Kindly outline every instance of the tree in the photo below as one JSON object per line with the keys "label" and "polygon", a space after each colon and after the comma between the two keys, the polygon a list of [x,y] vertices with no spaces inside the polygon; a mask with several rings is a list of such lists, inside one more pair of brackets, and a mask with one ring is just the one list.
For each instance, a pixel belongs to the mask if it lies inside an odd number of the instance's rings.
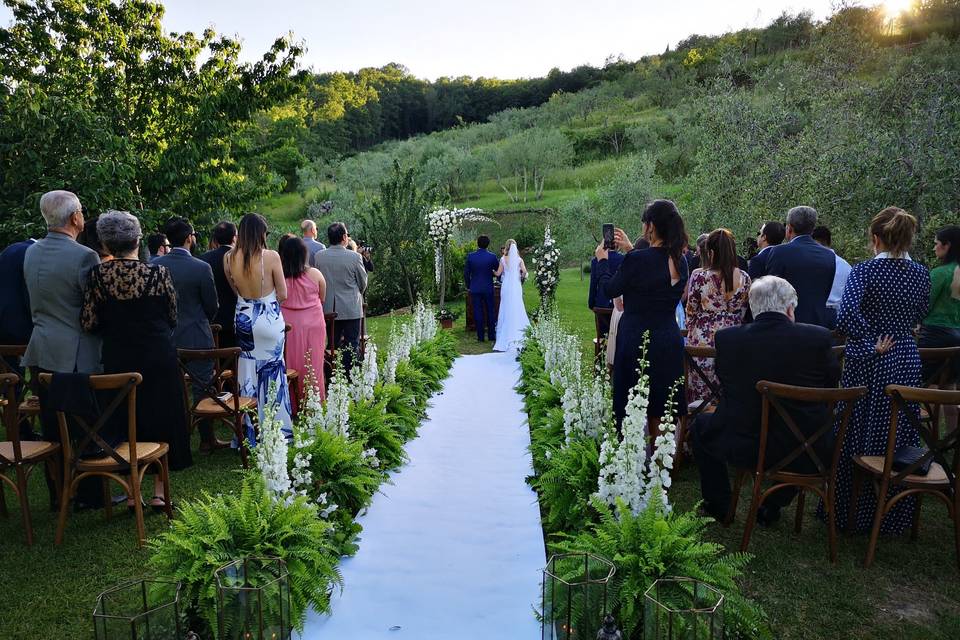
{"label": "tree", "polygon": [[293,74],[302,48],[280,38],[257,63],[239,63],[240,43],[207,30],[201,35],[164,33],[161,22],[164,7],[154,2],[95,0],[83,2],[2,0],[13,12],[14,22],[9,28],[0,28],[0,151],[0,207],[6,214],[0,233],[7,237],[43,231],[36,208],[40,193],[55,187],[75,190],[89,209],[123,208],[146,213],[164,210],[181,211],[201,220],[226,211],[239,211],[251,201],[275,191],[282,183],[272,174],[247,173],[235,157],[231,136],[256,113],[283,102],[298,90],[298,79]]}
{"label": "tree", "polygon": [[[439,191],[435,186],[420,190],[417,185],[417,171],[413,166],[403,170],[398,162],[394,160],[391,173],[379,186],[379,194],[361,218],[362,231],[370,243],[374,243],[383,250],[378,260],[377,280],[382,281],[378,285],[394,291],[401,289],[410,305],[414,304],[421,290],[424,277],[423,268],[429,244],[425,240],[427,236],[424,216],[429,208],[438,202]],[[378,304],[382,305],[390,303],[382,295],[378,297]],[[390,291],[381,292],[390,298]]]}

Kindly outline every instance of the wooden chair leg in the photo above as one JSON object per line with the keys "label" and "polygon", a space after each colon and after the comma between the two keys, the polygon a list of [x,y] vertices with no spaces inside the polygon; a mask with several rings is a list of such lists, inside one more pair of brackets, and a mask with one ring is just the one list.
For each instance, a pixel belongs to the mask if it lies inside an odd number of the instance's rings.
{"label": "wooden chair leg", "polygon": [[873,563],[875,558],[880,529],[885,514],[888,490],[888,482],[886,477],[877,490],[877,504],[874,519],[864,565],[868,569]]}
{"label": "wooden chair leg", "polygon": [[836,564],[838,560],[836,514],[836,502],[834,485],[832,483],[827,488],[827,494],[825,508],[827,512],[828,536],[828,541],[830,560],[832,564]]}
{"label": "wooden chair leg", "polygon": [[16,468],[16,477],[17,491],[21,512],[21,516],[22,522],[25,532],[27,546],[32,546],[33,542],[33,536],[31,518],[28,497],[28,485],[26,473],[23,467],[18,465]]}
{"label": "wooden chair leg", "polygon": [[130,484],[131,492],[134,503],[134,510],[135,514],[138,540],[137,541],[139,547],[142,547],[146,539],[144,517],[141,490],[140,476],[138,470],[131,470],[130,477]]}
{"label": "wooden chair leg", "polygon": [[56,457],[48,457],[45,461],[46,468],[53,484],[55,488],[56,496],[58,503],[62,500],[63,486],[61,476],[62,462]]}
{"label": "wooden chair leg", "polygon": [[62,542],[67,519],[68,512],[74,494],[76,481],[71,473],[66,478],[61,495],[57,530],[55,538],[55,545],[59,546]]}
{"label": "wooden chair leg", "polygon": [[911,541],[916,541],[918,538],[920,526],[920,519],[922,503],[922,496],[917,494],[915,508],[912,521],[911,531],[911,535],[910,537]]}
{"label": "wooden chair leg", "polygon": [[169,463],[167,454],[161,458],[161,469],[162,483],[164,491],[165,501],[164,507],[165,513],[168,519],[173,519],[172,500],[170,489]]}
{"label": "wooden chair leg", "polygon": [[241,460],[242,467],[245,469],[249,468],[248,458],[249,454],[248,446],[244,431],[245,422],[242,415],[239,414],[234,417],[234,432],[237,439]]}
{"label": "wooden chair leg", "polygon": [[960,492],[955,493],[955,499],[952,511],[953,520],[954,522],[955,544],[956,558],[958,569],[960,569]]}
{"label": "wooden chair leg", "polygon": [[802,525],[804,513],[805,499],[806,492],[800,487],[798,491],[794,530],[798,534],[802,532]]}
{"label": "wooden chair leg", "polygon": [[4,483],[1,479],[0,481],[0,516],[4,517],[8,517],[8,508],[6,503]]}
{"label": "wooden chair leg", "polygon": [[750,540],[755,523],[761,500],[761,479],[754,475],[753,482],[753,489],[750,507],[745,525],[744,532],[741,544],[741,552],[746,552],[749,545]]}
{"label": "wooden chair leg", "polygon": [[740,495],[742,491],[743,482],[747,474],[743,469],[737,469],[735,473],[735,481],[730,503],[726,517],[723,523],[725,527],[729,527],[736,517]]}

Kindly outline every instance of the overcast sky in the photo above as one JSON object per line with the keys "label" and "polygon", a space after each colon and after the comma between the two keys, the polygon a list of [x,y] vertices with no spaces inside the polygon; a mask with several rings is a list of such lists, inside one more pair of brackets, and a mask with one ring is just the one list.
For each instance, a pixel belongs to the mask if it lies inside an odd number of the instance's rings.
{"label": "overcast sky", "polygon": [[[693,33],[717,34],[738,28],[764,26],[783,11],[812,10],[816,19],[827,17],[835,0],[485,0],[469,2],[453,0],[268,0],[167,0],[164,24],[169,31],[200,31],[209,26],[222,33],[241,37],[245,59],[258,58],[276,38],[290,31],[308,47],[303,64],[318,71],[351,70],[394,62],[402,63],[420,78],[463,75],[508,78],[543,76],[554,66],[566,70],[585,63],[599,66],[610,54],[632,59],[664,50]],[[0,7],[0,24],[8,25],[12,16],[7,7]]]}

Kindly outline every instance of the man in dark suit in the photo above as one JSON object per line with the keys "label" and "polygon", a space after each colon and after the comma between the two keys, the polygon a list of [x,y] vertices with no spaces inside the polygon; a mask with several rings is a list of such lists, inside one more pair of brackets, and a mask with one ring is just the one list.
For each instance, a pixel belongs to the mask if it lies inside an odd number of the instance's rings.
{"label": "man in dark suit", "polygon": [[497,319],[494,315],[494,287],[493,283],[494,273],[498,268],[499,262],[498,257],[486,249],[491,241],[487,235],[480,235],[477,240],[478,249],[467,256],[464,268],[464,282],[471,295],[478,341],[483,343],[485,334],[490,341],[496,341],[496,327]]}
{"label": "man in dark suit", "polygon": [[749,260],[748,271],[751,280],[755,280],[766,275],[767,275],[767,262],[771,253],[770,248],[781,245],[785,237],[786,229],[783,223],[776,221],[767,221],[761,227],[757,239],[757,244],[759,251],[754,257]]}
{"label": "man in dark suit", "polygon": [[786,230],[787,243],[770,249],[767,261],[766,274],[780,277],[788,281],[796,290],[799,298],[796,310],[796,321],[830,327],[831,320],[827,310],[827,303],[833,284],[836,268],[835,254],[815,241],[810,235],[817,225],[818,214],[815,209],[805,206],[791,208],[787,215]]}
{"label": "man in dark suit", "polygon": [[28,344],[33,328],[30,307],[30,300],[24,276],[24,262],[27,249],[36,241],[29,239],[10,245],[0,253],[0,281],[3,285],[0,289],[0,344],[23,345]]}
{"label": "man in dark suit", "polygon": [[[596,271],[597,259],[594,257],[591,261],[590,280],[588,294],[588,306],[591,310],[596,309],[612,309],[614,305],[612,299],[606,297],[599,291]],[[611,250],[608,257],[608,266],[610,273],[615,273],[623,261],[623,254]],[[609,316],[600,316],[602,324],[600,328],[603,334],[609,333]]]}
{"label": "man in dark suit", "polygon": [[147,236],[146,240],[149,255],[148,262],[153,262],[158,258],[168,254],[171,249],[171,245],[166,235],[162,233],[155,233]]}
{"label": "man in dark suit", "polygon": [[[753,283],[749,294],[754,323],[717,331],[715,338],[716,351],[715,369],[722,388],[722,395],[714,414],[699,415],[692,432],[694,452],[698,465],[705,511],[720,520],[728,512],[731,496],[727,464],[740,468],[755,469],[759,446],[762,401],[755,385],[761,380],[808,387],[828,388],[837,386],[841,369],[832,350],[832,334],[824,328],[794,322],[798,295],[789,283],[779,277],[763,277]],[[771,464],[776,464],[800,444],[775,413],[771,412],[771,424],[766,455]],[[825,406],[784,402],[785,406],[804,435],[810,435],[822,427],[828,417]],[[770,524],[778,520],[780,509],[791,501],[796,491],[785,489],[772,494],[764,503],[758,515],[760,524]],[[808,456],[801,456],[785,468],[799,472],[816,471]],[[832,445],[827,437],[816,442],[821,460],[829,459]]]}
{"label": "man in dark suit", "polygon": [[210,265],[216,289],[218,304],[218,309],[213,322],[221,326],[219,337],[219,347],[224,348],[236,346],[234,321],[237,297],[226,276],[224,268],[224,255],[232,249],[237,233],[236,225],[227,221],[222,221],[213,228],[212,237],[215,248],[201,255],[199,259]]}
{"label": "man in dark suit", "polygon": [[[172,246],[171,252],[154,260],[152,264],[164,267],[169,271],[176,291],[177,303],[177,324],[173,332],[173,339],[177,348],[190,349],[212,349],[214,345],[210,324],[218,310],[218,299],[211,266],[206,262],[192,256],[191,250],[196,243],[195,231],[188,221],[180,217],[173,217],[167,221],[164,231]],[[190,374],[196,381],[208,382],[213,374],[213,361],[191,362]],[[206,448],[214,446],[211,426],[205,421],[199,425],[201,438]],[[194,386],[194,394],[202,393],[202,386]]]}

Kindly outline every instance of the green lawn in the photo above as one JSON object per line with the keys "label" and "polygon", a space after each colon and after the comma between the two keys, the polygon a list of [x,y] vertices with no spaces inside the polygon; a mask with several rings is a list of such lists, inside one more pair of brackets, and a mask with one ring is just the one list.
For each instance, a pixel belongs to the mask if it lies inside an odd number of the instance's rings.
{"label": "green lawn", "polygon": [[[813,506],[809,500],[804,529],[798,536],[792,532],[792,514],[771,529],[756,529],[750,551],[756,555],[747,572],[743,588],[767,609],[777,639],[798,640],[829,638],[943,640],[960,638],[960,581],[953,549],[953,531],[941,504],[926,500],[923,509],[923,524],[919,540],[881,538],[877,563],[868,571],[861,566],[867,540],[862,536],[841,536],[839,565],[833,566],[827,561],[825,528],[812,516]],[[72,514],[62,547],[53,547],[56,517],[46,509],[46,492],[40,472],[31,479],[31,501],[36,541],[30,549],[23,542],[19,513],[10,491],[6,492],[10,515],[0,519],[0,591],[7,596],[0,601],[0,640],[37,638],[75,640],[91,638],[90,617],[97,593],[121,581],[143,575],[148,553],[136,548],[134,519],[122,509],[107,523],[101,513]],[[173,497],[177,502],[209,492],[233,491],[237,486],[238,457],[226,450],[209,456],[196,453],[193,468],[172,474]],[[582,281],[576,269],[563,269],[556,302],[565,324],[581,338],[586,362],[592,354],[593,318],[586,306],[586,275]],[[670,492],[678,508],[691,508],[700,496],[696,468],[687,464]],[[738,548],[747,501],[743,496],[739,520],[729,530],[713,524],[707,535],[732,550]],[[466,332],[462,315],[454,328],[463,354],[490,351],[491,343],[478,344],[473,334]],[[384,316],[368,320],[368,332],[379,345],[386,345],[392,318]],[[147,512],[148,536],[165,527],[165,517]],[[530,280],[524,287],[527,309],[532,310],[538,302],[535,288]],[[462,311],[462,299],[449,305]]]}

